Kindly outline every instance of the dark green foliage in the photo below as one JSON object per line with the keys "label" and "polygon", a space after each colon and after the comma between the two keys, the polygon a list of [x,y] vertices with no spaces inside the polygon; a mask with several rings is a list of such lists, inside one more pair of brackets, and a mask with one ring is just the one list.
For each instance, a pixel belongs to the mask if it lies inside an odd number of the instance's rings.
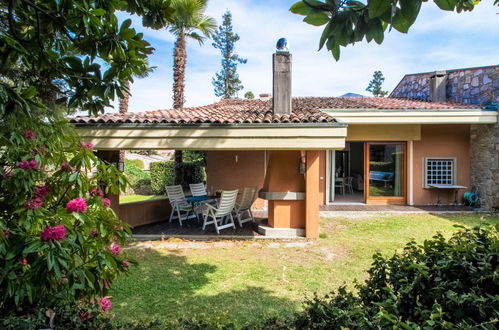
{"label": "dark green foliage", "polygon": [[213,47],[220,50],[222,57],[221,63],[222,67],[221,71],[216,73],[216,77],[212,79],[212,83],[214,86],[215,95],[224,99],[228,99],[237,95],[237,92],[244,88],[239,78],[237,71],[237,64],[244,64],[248,61],[242,58],[237,54],[235,52],[235,43],[240,39],[238,35],[233,32],[231,11],[226,11],[223,16],[223,21],[213,36]]}
{"label": "dark green foliage", "polygon": [[198,183],[206,181],[206,175],[204,169],[199,162],[184,162],[176,166],[180,166],[182,168],[182,172],[184,176],[182,181],[185,189],[188,189],[190,183]]}
{"label": "dark green foliage", "polygon": [[368,88],[367,86],[366,91],[368,91],[372,93],[374,97],[383,97],[387,95],[389,91],[385,91],[382,89],[382,85],[385,79],[382,72],[380,71],[375,71],[372,79],[369,83]]}
{"label": "dark green foliage", "polygon": [[[345,0],[339,1],[325,0],[301,0],[292,5],[290,11],[296,14],[306,16],[302,21],[315,26],[326,25],[320,38],[319,50],[326,46],[337,61],[340,56],[340,46],[344,47],[366,39],[368,43],[373,40],[380,45],[383,41],[385,32],[387,27],[393,28],[403,33],[407,33],[409,29],[414,23],[418,16],[422,3],[428,0],[371,0],[367,1]],[[461,12],[473,10],[478,1],[468,0],[432,0],[442,10]],[[495,0],[493,5],[499,5],[499,0]]]}
{"label": "dark green foliage", "polygon": [[369,276],[365,283],[357,285],[358,293],[349,292],[343,287],[332,294],[323,298],[316,297],[308,303],[304,312],[299,314],[296,320],[295,327],[299,329],[333,329],[345,327],[352,329],[378,328],[383,329],[394,328],[398,329],[435,328],[439,329],[456,328],[473,328],[492,329],[498,327],[499,317],[499,278],[497,274],[499,267],[499,234],[496,227],[485,229],[463,229],[455,234],[448,240],[439,234],[420,245],[410,241],[401,253],[387,259],[379,253],[375,254],[373,264],[368,272]]}
{"label": "dark green foliage", "polygon": [[184,176],[182,181],[184,188],[188,189],[190,183],[198,183],[206,180],[206,176],[204,168],[200,162],[184,162],[176,165],[174,161],[164,161],[162,162],[154,162],[150,164],[151,185],[152,189],[155,194],[165,194],[165,187],[168,185],[173,185],[175,181],[175,167],[180,165],[181,169],[180,169]]}
{"label": "dark green foliage", "polygon": [[165,186],[174,184],[174,180],[175,162],[173,161],[162,161],[160,162],[151,162],[150,166],[151,188],[155,194],[165,194]]}
{"label": "dark green foliage", "polygon": [[255,97],[253,93],[254,92],[249,91],[245,93],[244,96],[246,99],[254,99]]}
{"label": "dark green foliage", "polygon": [[142,170],[143,166],[143,162],[140,160],[131,160],[125,159],[125,169],[124,174],[127,178],[128,182],[134,193],[141,194],[146,194],[153,193],[151,187],[151,176],[149,172]]}

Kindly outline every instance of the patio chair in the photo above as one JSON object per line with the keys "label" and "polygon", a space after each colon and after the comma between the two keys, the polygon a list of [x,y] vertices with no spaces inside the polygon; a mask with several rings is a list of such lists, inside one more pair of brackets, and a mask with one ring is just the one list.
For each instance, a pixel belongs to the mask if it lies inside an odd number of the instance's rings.
{"label": "patio chair", "polygon": [[192,196],[208,196],[205,185],[202,183],[196,183],[194,184],[189,184],[189,186],[191,193]]}
{"label": "patio chair", "polygon": [[346,178],[345,189],[346,189],[348,193],[352,194],[354,193],[353,188],[353,177],[350,176]]}
{"label": "patio chair", "polygon": [[[170,224],[173,219],[178,219],[180,226],[182,226],[182,222],[190,218],[198,217],[194,214],[193,206],[190,203],[186,201],[182,186],[180,185],[176,185],[172,186],[167,186],[166,189],[167,194],[171,207],[171,213],[169,219]],[[191,212],[193,214],[190,216]]]}
{"label": "patio chair", "polygon": [[217,207],[209,204],[204,204],[203,219],[203,226],[202,228],[204,231],[207,225],[214,224],[217,234],[220,234],[220,230],[231,227],[235,229],[234,219],[232,215],[236,201],[238,190],[232,190],[230,191],[224,190],[221,195],[219,203]]}
{"label": "patio chair", "polygon": [[[254,218],[251,209],[251,207],[254,202],[256,198],[256,187],[245,187],[240,202],[235,205],[234,211],[237,217],[239,225],[241,228],[243,223],[250,222],[254,222]],[[247,212],[249,217],[242,219],[242,216]]]}

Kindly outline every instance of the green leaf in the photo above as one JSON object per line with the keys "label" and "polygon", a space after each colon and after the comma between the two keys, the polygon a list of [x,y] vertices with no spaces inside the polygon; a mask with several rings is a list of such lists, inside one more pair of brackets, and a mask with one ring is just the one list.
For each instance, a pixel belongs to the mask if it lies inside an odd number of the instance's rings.
{"label": "green leaf", "polygon": [[296,14],[305,16],[309,14],[313,9],[302,1],[298,1],[291,6],[289,10],[293,13]]}
{"label": "green leaf", "polygon": [[330,18],[329,17],[325,12],[320,11],[318,12],[314,12],[310,14],[303,19],[303,21],[309,24],[316,26],[320,26],[325,24],[329,22]]}
{"label": "green leaf", "polygon": [[106,11],[105,10],[101,8],[98,8],[93,10],[92,9],[91,13],[96,16],[102,16],[106,14]]}
{"label": "green leaf", "polygon": [[391,8],[391,2],[393,1],[387,0],[369,0],[368,3],[368,8],[369,18],[374,18],[378,17],[382,15]]}
{"label": "green leaf", "polygon": [[30,86],[24,90],[21,95],[21,96],[25,98],[30,99],[34,96],[36,95],[36,88],[34,86]]}
{"label": "green leaf", "polygon": [[376,43],[381,44],[384,38],[384,31],[383,29],[381,20],[377,19],[373,19],[372,21],[371,19],[368,25],[368,29],[366,35],[367,41],[369,42],[374,39]]}
{"label": "green leaf", "polygon": [[339,45],[335,45],[331,50],[332,54],[336,61],[338,61],[340,58],[340,49]]}
{"label": "green leaf", "polygon": [[415,21],[419,13],[421,6],[421,1],[415,0],[400,0],[400,9],[397,8],[395,14],[392,19],[392,24],[395,29],[403,33],[407,33],[409,29]]}
{"label": "green leaf", "polygon": [[456,6],[458,2],[458,0],[434,0],[435,3],[440,9],[449,11],[453,11]]}

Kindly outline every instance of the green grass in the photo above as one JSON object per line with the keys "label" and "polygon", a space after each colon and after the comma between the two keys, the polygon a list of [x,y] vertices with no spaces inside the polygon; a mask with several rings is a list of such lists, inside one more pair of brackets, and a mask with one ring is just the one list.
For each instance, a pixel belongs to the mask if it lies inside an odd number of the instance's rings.
{"label": "green grass", "polygon": [[166,196],[162,195],[128,195],[126,196],[120,196],[120,204],[143,201],[152,200],[154,200],[166,198]]}
{"label": "green grass", "polygon": [[375,250],[390,256],[412,239],[421,242],[431,237],[438,231],[448,237],[457,229],[454,225],[473,226],[499,222],[497,216],[469,215],[436,216],[432,215],[395,215],[357,218],[339,218],[321,219],[321,238],[304,247],[281,247],[275,247],[275,242],[263,241],[253,241],[233,242],[234,246],[212,247],[205,249],[130,249],[131,254],[139,261],[139,265],[131,270],[129,275],[122,278],[115,283],[111,292],[117,317],[123,319],[147,319],[152,317],[170,320],[182,317],[190,317],[202,314],[217,315],[224,313],[241,325],[249,321],[272,315],[287,316],[301,308],[303,300],[316,292],[322,295],[345,283],[351,288],[354,279],[363,280],[371,263],[371,257]]}

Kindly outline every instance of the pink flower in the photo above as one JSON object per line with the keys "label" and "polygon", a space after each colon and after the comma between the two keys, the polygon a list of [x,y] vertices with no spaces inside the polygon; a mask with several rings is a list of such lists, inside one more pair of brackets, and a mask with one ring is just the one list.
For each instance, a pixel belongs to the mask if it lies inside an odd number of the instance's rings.
{"label": "pink flower", "polygon": [[111,253],[115,255],[119,255],[121,252],[121,246],[119,244],[115,243],[112,244],[108,247],[110,248],[108,248]]}
{"label": "pink flower", "polygon": [[67,212],[71,213],[73,212],[82,213],[86,211],[87,209],[86,199],[79,197],[72,200],[71,200],[66,204],[66,208]]}
{"label": "pink flower", "polygon": [[38,163],[35,159],[31,159],[33,160],[28,160],[20,161],[18,164],[18,166],[22,169],[28,170],[32,169],[35,170],[37,169],[39,164]]}
{"label": "pink flower", "polygon": [[70,167],[68,163],[67,162],[63,162],[61,165],[61,170],[64,171],[68,171]]}
{"label": "pink flower", "polygon": [[33,209],[31,210],[39,209],[43,204],[43,200],[41,197],[37,197],[33,199],[26,202],[25,205],[28,209]]}
{"label": "pink flower", "polygon": [[24,132],[24,137],[29,140],[32,140],[36,138],[36,136],[35,132],[31,130],[28,130]]}
{"label": "pink flower", "polygon": [[93,196],[98,196],[102,197],[103,195],[103,191],[100,189],[96,188],[92,188],[90,191],[90,195]]}
{"label": "pink flower", "polygon": [[3,233],[6,240],[7,239],[11,236],[11,231],[9,229],[5,229],[4,231],[3,229]]}
{"label": "pink flower", "polygon": [[112,304],[109,298],[107,297],[102,297],[104,298],[100,298],[99,301],[101,307],[104,312],[106,312],[111,309],[112,305]]}
{"label": "pink flower", "polygon": [[41,186],[35,187],[35,188],[34,192],[36,196],[40,197],[44,197],[49,191],[49,187],[46,185]]}
{"label": "pink flower", "polygon": [[52,226],[46,226],[42,232],[40,234],[41,239],[44,241],[60,241],[64,239],[66,235],[65,227],[62,225]]}
{"label": "pink flower", "polygon": [[104,198],[102,199],[103,203],[103,204],[105,208],[109,208],[111,204],[111,202],[109,198]]}
{"label": "pink flower", "polygon": [[79,145],[83,148],[91,151],[91,149],[92,151],[94,147],[92,143],[88,142],[83,142]]}
{"label": "pink flower", "polygon": [[124,260],[123,261],[124,266],[129,267],[131,263],[126,259]]}
{"label": "pink flower", "polygon": [[26,258],[23,258],[21,261],[22,264],[26,266],[27,264],[28,266],[28,262]]}

